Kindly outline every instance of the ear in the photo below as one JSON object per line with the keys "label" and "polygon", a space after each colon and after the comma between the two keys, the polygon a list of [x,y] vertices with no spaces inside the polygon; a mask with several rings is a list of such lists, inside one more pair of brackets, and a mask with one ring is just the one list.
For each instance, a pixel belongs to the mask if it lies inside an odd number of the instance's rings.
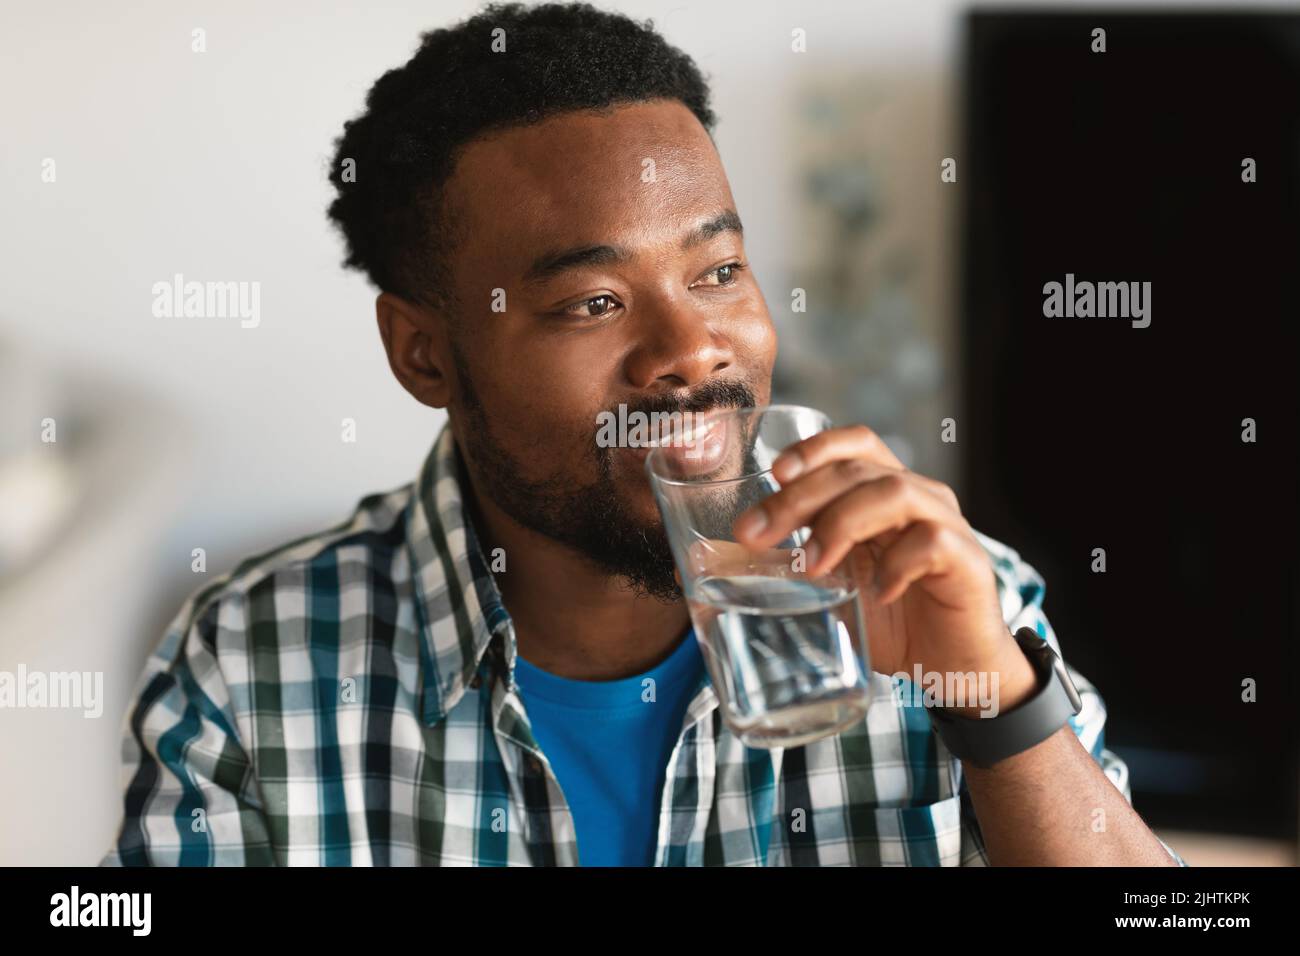
{"label": "ear", "polygon": [[391,370],[399,382],[417,401],[434,408],[447,408],[452,396],[449,374],[451,363],[446,317],[401,297],[385,291],[376,298],[376,318]]}

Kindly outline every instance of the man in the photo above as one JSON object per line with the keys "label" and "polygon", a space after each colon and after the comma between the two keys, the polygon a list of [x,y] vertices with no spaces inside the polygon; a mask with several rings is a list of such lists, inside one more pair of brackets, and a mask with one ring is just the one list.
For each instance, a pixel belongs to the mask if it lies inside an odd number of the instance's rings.
{"label": "man", "polygon": [[[449,416],[414,484],[363,499],[348,523],[249,560],[189,600],[149,663],[127,722],[125,819],[106,864],[504,865],[1181,864],[1130,807],[1126,767],[1102,745],[1103,700],[1078,673],[1078,713],[1011,747],[991,729],[1006,755],[980,766],[957,759],[927,712],[896,693],[886,674],[977,672],[998,678],[1000,712],[1009,716],[1053,688],[1012,634],[1024,626],[1060,650],[1041,608],[1043,581],[1011,550],[971,530],[947,486],[908,471],[867,427],[833,429],[796,447],[776,467],[784,488],[735,529],[742,544],[766,549],[800,526],[811,526],[810,573],[849,557],[861,579],[877,696],[864,722],[800,748],[747,749],[719,717],[639,455],[594,441],[602,412],[695,412],[768,403],[777,342],[768,310],[744,253],[741,222],[712,138],[708,90],[693,62],[643,25],[584,6],[505,6],[427,35],[410,63],[381,77],[337,144],[331,216],[347,238],[348,260],[378,286],[377,322],[393,373],[416,400]],[[946,711],[973,734],[997,723],[955,704]]]}

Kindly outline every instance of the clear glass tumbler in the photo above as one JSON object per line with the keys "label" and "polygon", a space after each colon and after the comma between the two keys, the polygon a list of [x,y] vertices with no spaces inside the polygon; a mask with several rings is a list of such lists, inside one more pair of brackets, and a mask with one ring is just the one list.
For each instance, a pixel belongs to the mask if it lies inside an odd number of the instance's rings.
{"label": "clear glass tumbler", "polygon": [[871,700],[870,664],[859,591],[846,561],[815,578],[807,573],[803,550],[810,529],[801,527],[773,548],[754,551],[736,542],[731,527],[742,512],[781,487],[770,471],[772,463],[785,448],[832,426],[825,414],[805,406],[778,405],[689,414],[659,437],[645,464],[667,532],[696,635],[726,723],[749,747],[795,747],[839,732],[864,717]]}

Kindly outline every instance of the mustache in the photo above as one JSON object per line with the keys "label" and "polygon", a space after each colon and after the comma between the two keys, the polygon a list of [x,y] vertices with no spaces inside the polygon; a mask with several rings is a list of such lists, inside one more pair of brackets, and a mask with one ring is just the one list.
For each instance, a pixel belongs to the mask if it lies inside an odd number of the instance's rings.
{"label": "mustache", "polygon": [[[685,396],[664,395],[647,397],[637,402],[625,402],[628,413],[640,412],[647,416],[657,413],[687,412],[700,413],[722,408],[741,408],[757,406],[757,396],[751,387],[742,380],[707,382]],[[610,413],[617,416],[617,405]]]}
{"label": "mustache", "polygon": [[[640,412],[647,416],[658,413],[688,412],[697,414],[723,408],[736,408],[753,407],[758,404],[757,394],[745,381],[732,380],[707,382],[685,396],[668,395],[650,396],[635,402],[625,402],[628,413]],[[614,448],[600,447],[597,441],[598,430],[593,429],[591,437],[591,449],[594,454],[599,472],[604,480],[610,480],[612,473],[612,459]],[[609,413],[617,417],[617,404]]]}

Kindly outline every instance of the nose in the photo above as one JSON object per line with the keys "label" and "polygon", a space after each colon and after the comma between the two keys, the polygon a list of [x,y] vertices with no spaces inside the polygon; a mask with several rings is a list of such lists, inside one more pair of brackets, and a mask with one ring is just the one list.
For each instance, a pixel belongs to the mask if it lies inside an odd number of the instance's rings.
{"label": "nose", "polygon": [[678,301],[642,313],[636,332],[639,340],[626,359],[626,374],[630,385],[637,390],[652,390],[656,388],[690,388],[729,368],[736,360],[731,341],[716,323],[697,310]]}

